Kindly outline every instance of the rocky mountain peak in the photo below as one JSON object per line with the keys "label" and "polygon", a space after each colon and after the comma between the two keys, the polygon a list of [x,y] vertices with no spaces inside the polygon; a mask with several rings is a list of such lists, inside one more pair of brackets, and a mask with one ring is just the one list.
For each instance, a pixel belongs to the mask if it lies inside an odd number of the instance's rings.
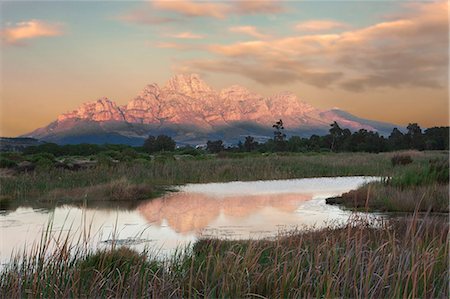
{"label": "rocky mountain peak", "polygon": [[[44,136],[58,132],[66,132],[77,129],[82,123],[103,122],[100,127],[104,128],[112,124],[115,128],[122,124],[125,129],[124,134],[132,134],[126,129],[138,124],[139,129],[145,127],[164,132],[168,129],[178,128],[184,134],[182,138],[195,138],[195,134],[203,134],[217,130],[223,130],[215,138],[224,138],[222,134],[231,128],[235,128],[231,135],[250,135],[259,131],[253,132],[243,128],[237,129],[233,126],[251,123],[262,128],[266,128],[271,136],[272,123],[281,118],[289,130],[319,130],[328,131],[330,122],[337,121],[341,126],[356,130],[362,128],[373,130],[379,125],[368,125],[364,120],[336,110],[322,111],[300,100],[294,93],[286,91],[266,97],[239,85],[233,85],[217,92],[209,86],[196,74],[180,74],[172,77],[162,88],[155,83],[146,85],[143,90],[127,103],[120,107],[106,96],[84,104],[71,112],[60,114],[57,121],[46,127],[38,130],[27,136]],[[135,134],[149,135],[140,129]],[[108,123],[112,121],[120,123]]]}
{"label": "rocky mountain peak", "polygon": [[172,77],[166,84],[164,88],[172,91],[176,91],[178,93],[187,95],[192,96],[201,93],[209,93],[213,92],[212,88],[207,85],[200,77],[198,74],[179,74]]}
{"label": "rocky mountain peak", "polygon": [[113,120],[122,121],[125,119],[123,114],[119,107],[112,101],[106,97],[102,97],[94,101],[85,103],[75,110],[71,112],[63,114],[58,117],[58,121],[63,121],[67,119],[73,118],[84,119],[88,119],[96,121],[108,121]]}

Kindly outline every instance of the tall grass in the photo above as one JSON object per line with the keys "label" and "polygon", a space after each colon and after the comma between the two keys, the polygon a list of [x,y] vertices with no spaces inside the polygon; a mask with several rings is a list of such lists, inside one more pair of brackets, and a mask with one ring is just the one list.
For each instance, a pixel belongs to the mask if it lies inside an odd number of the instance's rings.
{"label": "tall grass", "polygon": [[344,226],[305,231],[294,231],[282,234],[273,239],[240,241],[213,239],[200,240],[189,250],[181,252],[163,260],[157,260],[147,252],[140,254],[123,247],[93,252],[67,238],[60,241],[53,251],[48,250],[49,235],[31,254],[24,253],[18,256],[0,272],[0,295],[5,298],[36,297],[79,297],[176,298],[221,297],[240,298],[244,297],[267,298],[313,298],[326,297],[367,298],[442,298],[448,296],[449,256],[448,225],[446,220],[434,218],[420,218],[416,216],[383,222],[374,226],[363,219],[354,219]]}
{"label": "tall grass", "polygon": [[368,208],[372,210],[399,212],[413,212],[417,209],[424,212],[449,212],[449,159],[446,157],[439,159],[433,159],[424,164],[413,167],[404,168],[401,172],[396,173],[393,177],[385,179],[383,182],[369,183],[355,190],[352,190],[337,197],[327,199],[327,203],[338,204],[342,204],[349,208]]}
{"label": "tall grass", "polygon": [[355,190],[352,190],[334,198],[327,199],[327,203],[337,204],[341,204],[348,208],[364,209],[368,209],[372,211],[395,212],[413,212],[417,209],[422,212],[428,212],[449,213],[449,184],[435,184],[419,186],[412,186],[401,188],[383,183],[378,182],[367,184]]}
{"label": "tall grass", "polygon": [[[201,160],[178,160],[122,162],[117,165],[100,165],[95,168],[77,171],[73,171],[62,169],[51,169],[44,171],[35,171],[13,175],[0,176],[0,198],[17,199],[25,199],[56,200],[47,194],[51,191],[57,189],[64,190],[79,188],[89,188],[97,185],[110,183],[125,178],[131,184],[149,185],[157,191],[159,186],[164,186],[191,183],[224,182],[238,180],[246,181],[253,180],[265,180],[328,176],[368,175],[381,176],[390,176],[402,169],[392,167],[390,161],[391,153],[373,154],[363,153],[337,154],[270,156],[245,156],[241,158],[220,159],[216,158]],[[417,153],[414,159],[414,163],[403,167],[413,170],[427,162],[430,158],[444,155],[439,153]]]}

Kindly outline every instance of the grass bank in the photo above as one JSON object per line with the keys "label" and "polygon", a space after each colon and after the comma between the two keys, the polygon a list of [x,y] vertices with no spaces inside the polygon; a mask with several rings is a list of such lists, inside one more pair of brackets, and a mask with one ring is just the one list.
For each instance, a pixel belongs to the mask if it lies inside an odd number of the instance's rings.
{"label": "grass bank", "polygon": [[[190,159],[174,159],[170,156],[163,156],[149,161],[141,159],[127,162],[121,162],[113,165],[101,164],[91,168],[76,171],[59,168],[39,168],[33,171],[17,173],[5,172],[0,176],[0,201],[4,203],[30,200],[35,201],[58,201],[77,200],[94,198],[98,200],[121,199],[107,196],[109,185],[121,180],[125,180],[127,188],[153,190],[153,195],[158,193],[167,186],[191,183],[201,183],[216,182],[283,179],[328,176],[370,175],[375,176],[391,176],[405,169],[413,170],[426,164],[429,159],[447,155],[447,152],[412,152],[414,163],[396,168],[391,165],[391,158],[395,153],[382,153],[378,154],[362,153],[288,154],[284,155],[276,154],[266,155],[258,154],[221,157],[206,156],[202,158]],[[107,189],[102,191],[100,196],[90,196],[90,194],[96,195],[97,186],[102,186]]]}
{"label": "grass bank", "polygon": [[399,220],[390,220],[374,227],[364,220],[355,219],[342,227],[330,227],[319,230],[299,232],[295,231],[281,235],[272,240],[248,241],[238,241],[207,239],[197,242],[192,249],[161,261],[146,253],[140,254],[126,248],[114,248],[93,253],[84,246],[77,246],[66,239],[54,241],[60,245],[49,251],[49,242],[56,239],[47,235],[32,253],[18,256],[0,272],[0,291],[5,298],[37,297],[123,297],[138,298],[142,297],[173,298],[221,297],[238,298],[246,297],[265,298],[320,298],[324,297],[367,298],[443,298],[448,296],[449,255],[448,226],[447,219],[406,217]]}
{"label": "grass bank", "polygon": [[382,182],[370,183],[363,186],[356,190],[352,190],[337,197],[327,199],[327,203],[332,204],[340,204],[348,208],[357,209],[364,209],[380,211],[401,212],[414,212],[415,210],[423,212],[436,212],[449,213],[449,161],[447,156],[435,159],[428,160],[428,163],[412,168],[406,168],[402,167],[402,171],[397,173],[390,178],[386,179]]}

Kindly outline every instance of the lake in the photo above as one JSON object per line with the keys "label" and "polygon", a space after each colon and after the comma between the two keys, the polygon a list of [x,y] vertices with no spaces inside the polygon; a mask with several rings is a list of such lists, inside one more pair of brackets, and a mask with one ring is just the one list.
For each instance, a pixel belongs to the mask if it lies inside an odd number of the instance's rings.
{"label": "lake", "polygon": [[116,244],[129,246],[138,250],[149,248],[161,256],[172,253],[177,247],[187,246],[202,237],[210,236],[228,238],[260,238],[273,236],[282,231],[305,227],[322,227],[326,225],[344,223],[353,214],[336,206],[325,205],[326,197],[337,196],[370,181],[381,180],[376,177],[325,177],[318,178],[264,181],[193,184],[176,187],[177,192],[170,192],[159,198],[140,202],[136,208],[126,209],[116,207],[104,208],[81,208],[69,205],[52,208],[37,208],[21,207],[13,211],[3,211],[0,215],[1,243],[0,248],[0,258],[2,263],[7,262],[13,252],[29,248],[40,240],[43,231],[50,230],[54,241],[69,234],[73,240],[88,239],[88,243],[94,248],[110,246],[112,242]]}

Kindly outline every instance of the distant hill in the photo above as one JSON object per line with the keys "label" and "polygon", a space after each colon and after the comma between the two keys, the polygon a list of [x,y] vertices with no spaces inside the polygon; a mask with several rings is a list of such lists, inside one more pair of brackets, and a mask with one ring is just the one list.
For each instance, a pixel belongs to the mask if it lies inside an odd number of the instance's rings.
{"label": "distant hill", "polygon": [[38,144],[42,144],[42,142],[36,139],[32,138],[21,137],[15,138],[4,137],[0,137],[0,151],[3,152],[19,151],[23,151],[26,147],[40,145]]}
{"label": "distant hill", "polygon": [[281,118],[284,122],[287,134],[308,137],[314,134],[322,135],[327,133],[331,123],[337,121],[341,127],[348,128],[353,131],[361,129],[376,131],[383,135],[388,135],[396,125],[364,119],[341,110],[320,110],[306,103],[290,92],[282,92],[272,96],[264,97],[241,86],[235,85],[218,91],[211,89],[196,73],[188,75],[177,75],[172,78],[161,88],[156,84],[149,84],[134,98],[124,106],[120,106],[106,97],[82,105],[74,111],[59,115],[55,121],[46,126],[24,135],[30,137],[61,144],[88,143],[121,143],[140,146],[148,135],[166,134],[172,137],[180,144],[200,144],[213,139],[221,139],[228,143],[236,143],[249,135],[255,136],[261,142],[273,136],[272,124]]}

